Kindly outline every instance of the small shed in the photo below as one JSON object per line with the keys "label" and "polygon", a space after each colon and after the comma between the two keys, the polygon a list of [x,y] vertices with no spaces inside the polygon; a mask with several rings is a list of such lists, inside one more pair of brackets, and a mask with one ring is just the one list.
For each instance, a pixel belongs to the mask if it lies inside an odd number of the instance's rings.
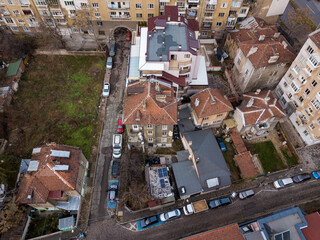
{"label": "small shed", "polygon": [[75,220],[73,216],[68,217],[59,219],[59,222],[58,229],[62,231],[67,231],[73,229],[74,227]]}
{"label": "small shed", "polygon": [[20,79],[21,75],[25,69],[25,66],[23,61],[21,57],[18,61],[14,62],[9,64],[6,75],[6,78],[13,78],[18,80]]}

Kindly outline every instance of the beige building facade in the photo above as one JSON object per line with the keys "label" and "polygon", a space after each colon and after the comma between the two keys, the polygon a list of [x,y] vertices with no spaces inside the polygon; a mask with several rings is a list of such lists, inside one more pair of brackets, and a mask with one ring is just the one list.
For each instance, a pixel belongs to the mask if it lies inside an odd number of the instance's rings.
{"label": "beige building facade", "polygon": [[276,95],[279,97],[279,102],[283,108],[287,111],[288,114],[291,114],[289,118],[299,134],[307,145],[310,145],[320,143],[320,67],[319,69],[320,61],[320,30],[317,30],[309,35],[307,40],[301,49],[298,55],[295,59],[275,90]]}

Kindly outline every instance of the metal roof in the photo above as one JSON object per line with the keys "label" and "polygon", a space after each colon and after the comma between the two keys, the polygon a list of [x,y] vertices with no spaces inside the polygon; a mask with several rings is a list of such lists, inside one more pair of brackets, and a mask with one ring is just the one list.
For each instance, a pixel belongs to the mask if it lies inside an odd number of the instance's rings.
{"label": "metal roof", "polygon": [[80,204],[80,196],[70,196],[68,202],[58,202],[56,206],[58,208],[66,210],[71,211],[75,210],[76,212],[79,208]]}
{"label": "metal roof", "polygon": [[41,148],[33,148],[32,154],[40,153],[41,152]]}
{"label": "metal roof", "polygon": [[40,161],[30,161],[30,163],[27,171],[37,171],[38,170],[39,162]]}
{"label": "metal roof", "polygon": [[53,157],[58,157],[69,158],[70,156],[70,152],[68,151],[52,150],[51,149],[51,153],[50,156]]}
{"label": "metal roof", "polygon": [[68,217],[59,219],[59,224],[58,226],[59,230],[66,230],[74,227],[74,217],[72,216]]}
{"label": "metal roof", "polygon": [[53,168],[53,170],[58,171],[68,171],[69,169],[69,165],[55,165]]}
{"label": "metal roof", "polygon": [[19,173],[26,173],[28,169],[31,159],[22,159],[21,162],[20,166]]}
{"label": "metal roof", "polygon": [[10,63],[7,71],[6,76],[7,77],[15,76],[17,73],[20,67],[21,61],[22,63],[22,58],[19,59],[19,60],[13,63]]}

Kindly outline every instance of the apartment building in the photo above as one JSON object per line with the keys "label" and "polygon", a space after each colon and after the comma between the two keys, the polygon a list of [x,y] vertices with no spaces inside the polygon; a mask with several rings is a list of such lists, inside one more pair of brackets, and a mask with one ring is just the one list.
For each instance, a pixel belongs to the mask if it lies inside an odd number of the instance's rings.
{"label": "apartment building", "polygon": [[319,69],[320,61],[320,30],[316,30],[315,32],[311,33],[295,59],[286,73],[281,80],[276,89],[275,92],[279,99],[279,103],[287,112],[290,116],[289,118],[299,134],[307,145],[315,144],[320,142],[320,67]]}
{"label": "apartment building", "polygon": [[[150,18],[160,15],[164,15],[165,6],[177,6],[179,10],[179,15],[191,19],[199,20],[200,26],[200,38],[221,38],[224,28],[233,28],[237,22],[244,19],[247,15],[249,11],[251,1],[245,0],[150,0],[117,1],[87,0],[0,0],[0,10],[3,15],[0,19],[1,23],[15,33],[36,33],[40,21],[51,27],[57,27],[62,35],[69,35],[81,33],[84,35],[95,35],[96,38],[101,39],[111,36],[116,28],[120,27],[124,27],[130,30],[135,30],[138,23],[145,22]],[[87,26],[79,26],[79,24],[74,24],[76,18],[87,18]]]}
{"label": "apartment building", "polygon": [[158,82],[155,83],[148,80],[144,82],[137,82],[129,84],[126,90],[124,101],[123,123],[126,127],[128,138],[128,144],[132,146],[155,147],[172,147],[173,126],[177,124],[177,102],[174,93],[173,88],[164,85]]}

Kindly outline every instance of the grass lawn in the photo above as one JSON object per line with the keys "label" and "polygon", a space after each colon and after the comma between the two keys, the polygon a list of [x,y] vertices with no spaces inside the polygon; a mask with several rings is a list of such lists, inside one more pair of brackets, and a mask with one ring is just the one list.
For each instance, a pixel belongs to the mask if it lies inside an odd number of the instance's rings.
{"label": "grass lawn", "polygon": [[14,96],[12,104],[8,112],[8,127],[9,141],[11,145],[6,151],[6,155],[24,158],[30,157],[32,148],[50,142],[80,147],[87,159],[89,159],[93,143],[96,141],[99,130],[99,121],[97,113],[105,69],[105,61],[104,57],[88,56],[35,56],[30,62],[19,83],[19,90]]}
{"label": "grass lawn", "polygon": [[290,167],[294,166],[298,164],[298,161],[296,157],[290,150],[287,146],[285,146],[281,148],[281,151],[285,157]]}
{"label": "grass lawn", "polygon": [[285,166],[271,141],[266,141],[268,142],[264,142],[253,144],[249,146],[249,150],[254,154],[258,154],[259,159],[263,167],[265,172],[272,172],[280,170],[285,168]]}

